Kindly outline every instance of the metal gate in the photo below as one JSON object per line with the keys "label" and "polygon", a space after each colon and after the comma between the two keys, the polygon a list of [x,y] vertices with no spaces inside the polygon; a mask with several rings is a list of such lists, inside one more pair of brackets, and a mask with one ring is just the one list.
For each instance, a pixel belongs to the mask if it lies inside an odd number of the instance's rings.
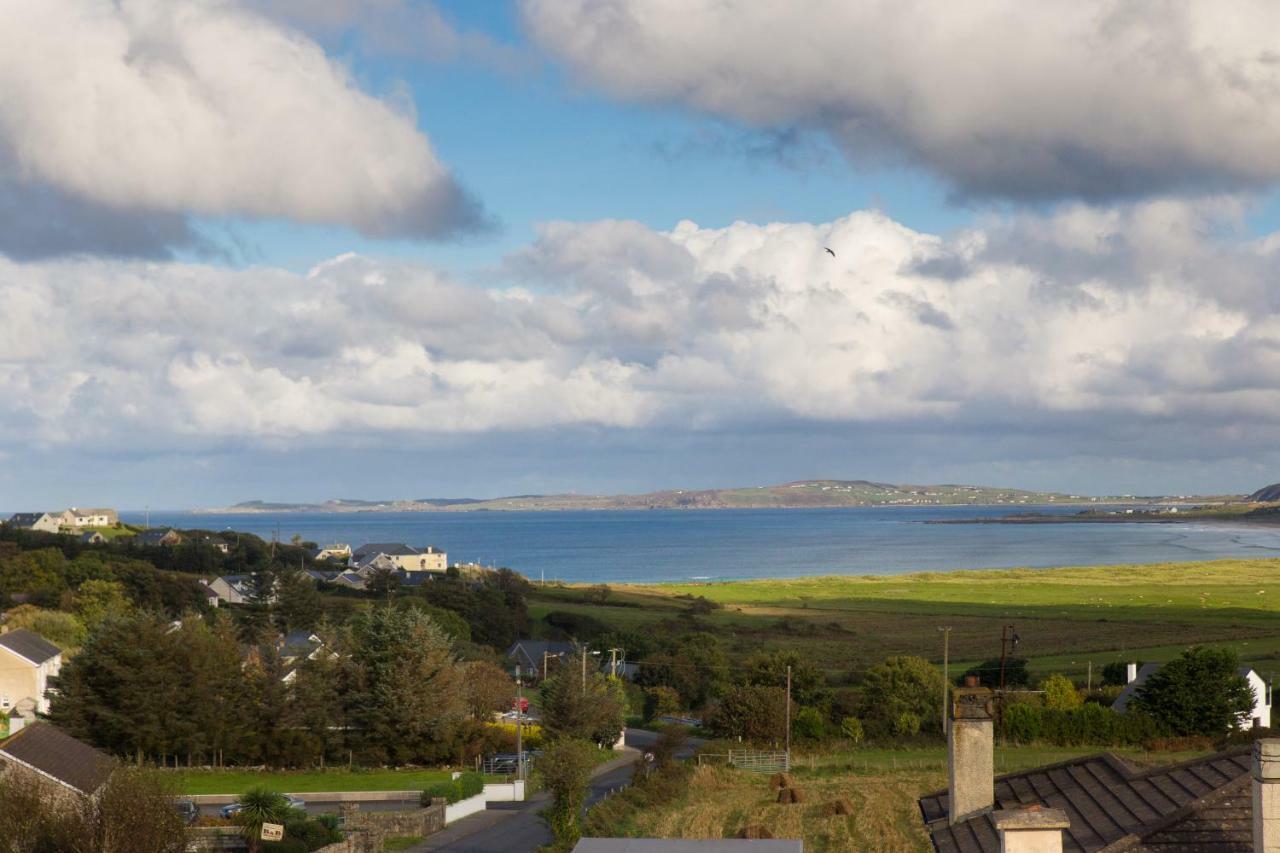
{"label": "metal gate", "polygon": [[768,773],[786,771],[790,769],[789,753],[785,751],[768,752],[764,751],[740,750],[730,750],[728,754],[728,764],[743,770]]}

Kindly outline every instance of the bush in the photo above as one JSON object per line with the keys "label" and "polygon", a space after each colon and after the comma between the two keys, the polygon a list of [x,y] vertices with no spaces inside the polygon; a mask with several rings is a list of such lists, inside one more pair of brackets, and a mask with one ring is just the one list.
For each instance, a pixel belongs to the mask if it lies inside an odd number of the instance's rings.
{"label": "bush", "polygon": [[811,707],[802,707],[797,712],[792,722],[792,729],[795,736],[808,740],[821,740],[825,733],[826,725],[824,717],[818,709]]}
{"label": "bush", "polygon": [[910,737],[919,733],[921,726],[921,716],[911,711],[901,711],[891,722],[891,730],[893,735],[897,737]]}
{"label": "bush", "polygon": [[856,717],[848,716],[843,718],[840,728],[842,736],[849,740],[856,745],[862,742],[865,736],[864,730],[861,721]]}
{"label": "bush", "polygon": [[1039,740],[1041,736],[1041,709],[1026,703],[1015,703],[1008,706],[1005,710],[1003,720],[1005,737],[1019,744],[1028,744]]}
{"label": "bush", "polygon": [[484,788],[484,779],[481,774],[473,772],[464,772],[457,779],[435,783],[424,788],[421,798],[422,806],[428,806],[433,798],[444,798],[448,804],[452,804],[476,795],[482,793]]}
{"label": "bush", "polygon": [[654,717],[673,714],[680,710],[680,697],[678,692],[671,687],[659,686],[644,688],[644,718],[651,721]]}
{"label": "bush", "polygon": [[1058,674],[1053,674],[1042,682],[1040,687],[1044,694],[1043,700],[1045,708],[1061,710],[1067,710],[1080,707],[1082,700],[1073,683],[1065,676]]}

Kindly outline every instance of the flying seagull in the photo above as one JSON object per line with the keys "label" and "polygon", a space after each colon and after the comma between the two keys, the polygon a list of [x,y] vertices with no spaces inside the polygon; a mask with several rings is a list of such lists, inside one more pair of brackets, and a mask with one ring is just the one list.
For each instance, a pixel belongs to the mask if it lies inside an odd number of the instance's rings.
{"label": "flying seagull", "polygon": [[836,256],[833,250],[828,247],[824,247],[826,252],[830,254],[833,258]]}

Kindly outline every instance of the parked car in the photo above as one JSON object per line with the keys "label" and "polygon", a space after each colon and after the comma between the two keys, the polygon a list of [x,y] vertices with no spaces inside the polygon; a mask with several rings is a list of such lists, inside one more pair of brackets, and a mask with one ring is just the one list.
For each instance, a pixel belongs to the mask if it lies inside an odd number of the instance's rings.
{"label": "parked car", "polygon": [[199,810],[196,804],[190,800],[179,800],[174,803],[175,809],[183,818],[188,825],[192,824],[199,818]]}
{"label": "parked car", "polygon": [[[243,804],[236,802],[224,806],[219,810],[219,814],[222,818],[227,819],[232,818],[243,809]],[[305,810],[305,801],[292,796],[286,796],[290,808],[298,810]]]}

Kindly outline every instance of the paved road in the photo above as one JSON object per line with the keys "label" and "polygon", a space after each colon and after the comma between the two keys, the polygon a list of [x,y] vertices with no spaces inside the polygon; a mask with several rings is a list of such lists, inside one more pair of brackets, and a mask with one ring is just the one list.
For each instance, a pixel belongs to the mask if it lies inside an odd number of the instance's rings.
{"label": "paved road", "polygon": [[[553,839],[538,814],[549,802],[549,795],[543,790],[522,803],[492,803],[485,812],[461,820],[410,849],[409,853],[424,853],[439,851],[450,853],[530,853]],[[612,791],[625,787],[630,782],[635,755],[631,755],[602,766],[591,782],[587,804],[593,804]],[[642,751],[658,737],[652,732],[629,728],[626,732],[626,745]]]}

